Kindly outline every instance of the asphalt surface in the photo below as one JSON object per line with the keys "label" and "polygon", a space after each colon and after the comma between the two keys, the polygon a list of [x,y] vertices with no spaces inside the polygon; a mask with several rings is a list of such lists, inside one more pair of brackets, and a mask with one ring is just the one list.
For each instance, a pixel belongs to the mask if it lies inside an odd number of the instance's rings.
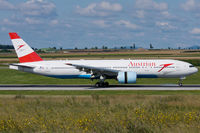
{"label": "asphalt surface", "polygon": [[110,85],[109,87],[105,87],[99,88],[94,87],[94,85],[0,85],[0,90],[200,90],[200,85],[184,85],[181,87],[175,84],[166,84],[162,85]]}

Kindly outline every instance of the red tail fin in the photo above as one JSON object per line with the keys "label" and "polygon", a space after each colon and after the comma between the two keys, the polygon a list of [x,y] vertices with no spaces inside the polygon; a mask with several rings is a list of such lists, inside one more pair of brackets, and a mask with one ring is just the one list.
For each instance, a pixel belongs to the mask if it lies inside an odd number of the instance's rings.
{"label": "red tail fin", "polygon": [[43,61],[41,57],[35,52],[34,51],[29,45],[20,38],[17,33],[9,33],[10,37],[16,52],[19,59],[20,63],[29,62]]}

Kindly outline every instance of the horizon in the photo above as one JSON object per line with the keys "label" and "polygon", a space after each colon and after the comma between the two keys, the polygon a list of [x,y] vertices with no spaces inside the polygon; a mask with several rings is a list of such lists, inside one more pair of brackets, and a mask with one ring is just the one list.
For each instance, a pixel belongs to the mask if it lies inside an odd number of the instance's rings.
{"label": "horizon", "polygon": [[[115,46],[111,47],[104,46],[102,47],[96,47],[98,46],[93,47],[89,47],[79,48],[80,47],[71,48],[55,47],[56,46],[50,47],[46,47],[42,48],[32,47],[33,50],[39,50],[48,49],[63,50],[136,50],[140,49],[151,50],[199,50],[200,48],[200,46],[198,45],[192,45],[194,46],[186,47],[176,47],[160,48],[150,48],[150,45],[149,48],[145,47],[139,47],[135,46],[135,49],[133,46],[113,47]],[[12,45],[2,44],[0,42],[0,50],[9,50],[13,49],[14,51],[14,46],[11,44]]]}

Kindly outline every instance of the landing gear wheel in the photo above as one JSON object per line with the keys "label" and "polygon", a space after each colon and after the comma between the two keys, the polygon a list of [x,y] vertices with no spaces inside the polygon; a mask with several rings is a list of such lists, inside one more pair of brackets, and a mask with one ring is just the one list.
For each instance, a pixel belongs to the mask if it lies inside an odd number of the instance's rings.
{"label": "landing gear wheel", "polygon": [[184,78],[185,80],[185,77],[182,77],[180,78],[178,83],[179,87],[182,87],[183,86],[182,82]]}
{"label": "landing gear wheel", "polygon": [[104,84],[105,87],[108,87],[109,85],[108,81],[107,83],[106,81]]}
{"label": "landing gear wheel", "polygon": [[100,87],[104,87],[104,82],[100,82]]}
{"label": "landing gear wheel", "polygon": [[181,87],[184,85],[181,83],[178,84],[180,88]]}
{"label": "landing gear wheel", "polygon": [[109,83],[107,82],[97,82],[95,85],[95,87],[99,88],[100,87],[108,87],[109,85]]}
{"label": "landing gear wheel", "polygon": [[104,82],[97,82],[95,85],[95,87],[100,88],[98,87],[103,87],[104,86]]}
{"label": "landing gear wheel", "polygon": [[95,88],[96,86],[97,88],[100,87],[100,82],[98,82],[95,84]]}

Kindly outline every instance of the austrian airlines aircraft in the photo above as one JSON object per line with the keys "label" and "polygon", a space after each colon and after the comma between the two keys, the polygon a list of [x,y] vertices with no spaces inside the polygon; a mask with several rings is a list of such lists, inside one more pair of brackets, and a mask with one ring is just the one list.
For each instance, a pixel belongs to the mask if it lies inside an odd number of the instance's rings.
{"label": "austrian airlines aircraft", "polygon": [[120,83],[124,84],[131,83],[136,83],[137,78],[180,78],[179,85],[182,86],[182,79],[189,75],[196,73],[199,70],[191,64],[182,61],[174,60],[64,60],[60,61],[60,60],[45,61],[35,52],[33,50],[30,46],[19,37],[17,33],[9,33],[11,39],[18,57],[20,63],[9,65],[10,69],[14,69],[26,72],[28,72],[55,78],[64,78],[68,79],[73,78],[98,79],[100,81],[95,84],[96,88],[97,87],[109,86],[108,82],[103,82],[107,79],[116,79]]}

